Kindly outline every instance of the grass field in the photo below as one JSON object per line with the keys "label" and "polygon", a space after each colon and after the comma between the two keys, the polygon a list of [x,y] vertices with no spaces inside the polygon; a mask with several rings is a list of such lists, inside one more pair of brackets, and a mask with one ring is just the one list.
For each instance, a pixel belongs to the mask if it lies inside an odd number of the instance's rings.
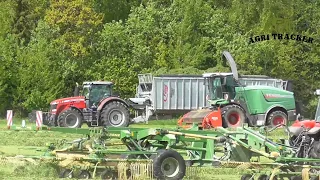
{"label": "grass field", "polygon": [[[42,147],[49,142],[55,142],[61,139],[73,140],[82,137],[78,135],[55,132],[41,131],[37,132],[33,131],[8,131],[7,129],[5,120],[0,120],[0,138],[1,136],[0,145],[0,179],[31,179],[58,179],[55,165],[44,163],[37,165],[20,166],[19,162],[9,162],[1,160],[1,156],[30,155],[41,155],[42,152],[36,151],[35,147]],[[242,171],[241,169],[214,168],[211,167],[207,168],[198,168],[196,172],[191,173],[193,176],[185,179],[196,179],[203,178],[211,180],[227,180],[240,179]],[[176,120],[166,120],[164,121],[150,121],[149,124],[136,124],[129,126],[132,127],[166,128],[176,128]],[[275,139],[286,135],[282,129],[271,134],[271,137]],[[21,119],[14,119],[14,123],[17,125],[21,125]],[[87,128],[85,125],[81,128]],[[28,122],[27,125],[31,125]]]}

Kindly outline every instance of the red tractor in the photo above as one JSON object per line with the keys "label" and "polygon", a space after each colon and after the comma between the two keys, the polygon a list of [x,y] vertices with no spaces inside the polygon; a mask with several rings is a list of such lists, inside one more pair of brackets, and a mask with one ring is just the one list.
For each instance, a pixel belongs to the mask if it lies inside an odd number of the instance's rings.
{"label": "red tractor", "polygon": [[[320,89],[317,89],[315,93],[319,98],[315,118],[314,120],[305,120],[300,116],[288,129],[290,132],[292,136],[291,136],[289,141],[291,146],[294,146],[298,148],[304,148],[305,150],[305,154],[308,154],[309,157],[314,158],[320,158]],[[303,156],[302,154],[301,157]]]}
{"label": "red tractor", "polygon": [[106,81],[95,81],[93,82],[84,82],[81,87],[77,84],[74,97],[63,98],[55,100],[50,103],[50,111],[44,114],[43,121],[45,125],[54,126],[66,127],[73,128],[80,128],[83,123],[87,123],[88,127],[99,126],[126,127],[130,124],[130,115],[129,106],[126,101],[118,97],[113,91],[113,83]]}

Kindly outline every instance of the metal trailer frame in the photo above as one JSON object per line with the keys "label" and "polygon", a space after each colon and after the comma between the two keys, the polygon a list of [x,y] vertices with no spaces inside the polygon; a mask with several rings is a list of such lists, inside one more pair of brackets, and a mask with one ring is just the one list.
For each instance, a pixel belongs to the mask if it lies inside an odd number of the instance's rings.
{"label": "metal trailer frame", "polygon": [[[196,123],[190,130],[172,129],[140,128],[116,128],[112,127],[104,128],[78,129],[53,127],[55,128],[43,127],[42,130],[46,130],[77,134],[86,136],[71,142],[62,142],[57,145],[50,143],[44,156],[34,158],[40,158],[57,159],[57,153],[72,153],[85,155],[85,157],[72,159],[75,161],[91,163],[89,168],[94,169],[94,174],[97,168],[101,168],[106,169],[108,163],[113,162],[135,162],[144,161],[152,164],[155,168],[159,167],[155,162],[159,163],[159,158],[164,153],[170,151],[170,153],[185,151],[187,155],[186,159],[180,155],[183,159],[183,163],[179,162],[179,168],[180,166],[185,176],[185,166],[230,166],[245,164],[249,165],[244,176],[251,176],[255,174],[275,176],[280,178],[287,177],[299,176],[305,172],[309,176],[315,177],[320,169],[320,159],[313,159],[308,157],[308,155],[301,157],[301,146],[291,146],[288,140],[280,139],[281,142],[275,142],[267,138],[267,133],[275,129],[267,130],[261,127],[259,132],[245,126],[230,130],[222,128],[217,128],[213,130],[198,130]],[[121,144],[125,145],[128,150],[108,149],[112,146]],[[123,159],[108,157],[112,155],[127,155],[127,161]],[[268,159],[271,163],[266,163],[260,162],[260,156]],[[122,142],[118,143],[107,142],[112,139],[119,140]],[[252,162],[252,158],[256,158],[258,162]],[[159,169],[153,169],[153,172],[160,171]],[[70,168],[86,168],[73,166]],[[97,167],[97,163],[101,163],[101,166]],[[312,148],[312,142],[308,148]],[[275,167],[278,171],[272,171]]]}

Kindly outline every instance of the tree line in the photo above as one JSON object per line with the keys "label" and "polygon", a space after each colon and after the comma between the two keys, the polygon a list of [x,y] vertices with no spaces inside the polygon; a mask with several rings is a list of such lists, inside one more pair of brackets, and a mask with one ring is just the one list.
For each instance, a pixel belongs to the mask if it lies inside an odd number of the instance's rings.
{"label": "tree line", "polygon": [[[0,115],[4,115],[7,109],[12,109],[19,115],[24,116],[33,109],[47,109],[51,100],[72,95],[75,82],[81,83],[86,80],[107,80],[115,82],[116,87],[123,98],[133,96],[138,81],[137,74],[142,73],[165,74],[163,73],[200,74],[204,72],[227,72],[231,70],[222,66],[221,52],[225,50],[229,51],[234,57],[241,74],[259,74],[293,81],[295,96],[304,106],[303,112],[305,116],[314,116],[317,99],[313,93],[315,89],[320,88],[319,22],[320,16],[320,2],[312,0],[297,0],[293,2],[288,0],[139,0],[0,0],[0,8],[0,75]],[[252,43],[250,39],[265,34],[294,34],[313,38],[312,43],[282,39],[263,41]]]}

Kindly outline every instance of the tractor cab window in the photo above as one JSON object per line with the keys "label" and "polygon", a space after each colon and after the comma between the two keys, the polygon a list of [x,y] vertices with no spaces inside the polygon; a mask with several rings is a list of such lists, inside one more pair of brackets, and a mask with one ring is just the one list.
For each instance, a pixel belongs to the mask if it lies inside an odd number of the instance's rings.
{"label": "tractor cab window", "polygon": [[224,98],[223,95],[224,93],[228,93],[230,98],[233,99],[235,95],[235,87],[238,86],[234,79],[233,80],[233,76],[219,76],[221,77],[216,77],[212,78],[211,83],[212,81],[211,87],[212,91],[211,92],[211,99],[214,100],[218,99],[222,99]]}
{"label": "tractor cab window", "polygon": [[229,93],[229,97],[232,99],[234,99],[235,95],[235,87],[238,86],[232,75],[230,76],[226,76],[226,84],[224,86],[224,91],[228,92]]}
{"label": "tractor cab window", "polygon": [[223,98],[222,93],[221,79],[218,77],[214,78],[213,77],[212,86],[211,98],[212,100],[219,99]]}
{"label": "tractor cab window", "polygon": [[101,100],[110,96],[111,96],[112,90],[112,86],[110,85],[92,85],[91,87],[90,96],[90,100],[92,103],[93,105],[93,103],[97,106]]}

